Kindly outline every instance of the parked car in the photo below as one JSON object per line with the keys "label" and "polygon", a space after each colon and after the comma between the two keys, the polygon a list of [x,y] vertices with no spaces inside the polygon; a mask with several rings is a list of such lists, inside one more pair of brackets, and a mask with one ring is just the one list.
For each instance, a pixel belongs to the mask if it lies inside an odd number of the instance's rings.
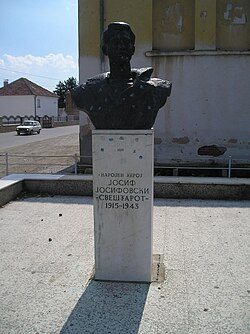
{"label": "parked car", "polygon": [[22,134],[20,133],[27,134],[31,134],[35,133],[35,132],[39,134],[41,130],[41,124],[37,121],[27,120],[23,122],[24,123],[16,127],[17,136],[18,135]]}

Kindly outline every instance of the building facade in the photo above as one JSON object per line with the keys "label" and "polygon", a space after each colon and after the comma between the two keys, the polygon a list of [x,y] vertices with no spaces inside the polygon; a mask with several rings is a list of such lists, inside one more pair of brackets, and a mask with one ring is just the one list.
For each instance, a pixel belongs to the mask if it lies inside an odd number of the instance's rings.
{"label": "building facade", "polygon": [[[159,112],[154,126],[155,132],[155,164],[173,166],[225,164],[231,156],[236,164],[250,164],[250,96],[249,92],[250,82],[250,2],[246,0],[118,0],[79,0],[79,49],[80,83],[97,74],[109,70],[108,62],[102,55],[100,49],[100,39],[103,31],[111,21],[123,21],[129,23],[136,36],[136,52],[132,60],[132,67],[143,67],[152,66],[154,70],[153,76],[173,82],[172,93],[166,104]],[[80,147],[82,156],[91,156],[91,125],[86,115],[80,112]]]}
{"label": "building facade", "polygon": [[4,87],[0,88],[0,116],[22,116],[34,116],[42,117],[46,115],[49,116],[58,116],[58,96],[51,92],[25,78],[21,78],[11,83],[6,83]]}

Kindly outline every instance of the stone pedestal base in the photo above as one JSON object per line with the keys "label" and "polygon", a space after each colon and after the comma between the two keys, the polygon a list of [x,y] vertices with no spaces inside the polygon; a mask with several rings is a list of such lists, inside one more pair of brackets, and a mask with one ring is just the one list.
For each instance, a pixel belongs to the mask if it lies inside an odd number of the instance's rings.
{"label": "stone pedestal base", "polygon": [[150,282],[152,277],[152,224],[153,202],[153,130],[93,130],[92,135],[93,159],[93,181],[95,256],[95,279],[100,280],[125,281]]}

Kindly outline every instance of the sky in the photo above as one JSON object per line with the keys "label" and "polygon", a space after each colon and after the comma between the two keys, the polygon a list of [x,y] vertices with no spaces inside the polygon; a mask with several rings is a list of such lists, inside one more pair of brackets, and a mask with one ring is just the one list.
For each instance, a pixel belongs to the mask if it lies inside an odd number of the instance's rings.
{"label": "sky", "polygon": [[66,80],[72,76],[78,79],[78,35],[77,0],[0,0],[0,20],[1,24],[0,45],[0,87],[2,87],[4,79],[8,79],[9,83],[22,77],[26,78],[47,89],[53,91],[58,82]]}

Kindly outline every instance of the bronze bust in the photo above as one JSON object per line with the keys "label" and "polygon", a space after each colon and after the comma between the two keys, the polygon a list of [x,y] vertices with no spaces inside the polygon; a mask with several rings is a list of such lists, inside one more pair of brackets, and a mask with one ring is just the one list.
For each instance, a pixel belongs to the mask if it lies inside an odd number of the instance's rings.
{"label": "bronze bust", "polygon": [[123,22],[115,22],[108,25],[108,29],[103,33],[102,49],[103,53],[108,56],[110,65],[110,72],[104,73],[88,79],[86,83],[79,86],[72,90],[71,95],[76,105],[88,115],[96,129],[148,129],[152,128],[159,109],[166,103],[167,98],[171,92],[171,82],[156,78],[151,78],[153,68],[131,69],[130,62],[135,50],[135,36],[128,24]]}

